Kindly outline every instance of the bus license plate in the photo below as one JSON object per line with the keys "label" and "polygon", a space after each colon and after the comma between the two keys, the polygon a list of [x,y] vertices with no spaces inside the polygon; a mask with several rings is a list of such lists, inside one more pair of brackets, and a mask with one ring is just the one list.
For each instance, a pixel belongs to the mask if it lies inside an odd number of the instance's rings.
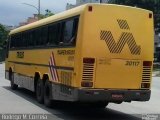
{"label": "bus license plate", "polygon": [[118,100],[122,100],[123,98],[123,94],[112,94],[112,99]]}

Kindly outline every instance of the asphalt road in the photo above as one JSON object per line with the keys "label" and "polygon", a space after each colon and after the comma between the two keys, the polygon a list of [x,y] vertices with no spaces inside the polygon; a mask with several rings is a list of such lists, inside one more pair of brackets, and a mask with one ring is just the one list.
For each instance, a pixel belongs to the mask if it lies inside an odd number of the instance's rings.
{"label": "asphalt road", "polygon": [[36,99],[33,93],[29,91],[22,88],[20,88],[16,91],[12,91],[10,88],[10,82],[4,78],[4,64],[0,64],[0,114],[4,114],[8,113],[15,114],[50,114],[49,118],[53,120],[140,120],[142,119],[142,115],[147,114],[160,114],[160,77],[153,77],[152,88],[152,92],[150,101],[146,102],[135,102],[129,103],[115,104],[111,103],[103,110],[100,109],[86,108],[80,105],[76,105],[68,103],[64,103],[58,108],[47,108],[43,105],[37,103]]}

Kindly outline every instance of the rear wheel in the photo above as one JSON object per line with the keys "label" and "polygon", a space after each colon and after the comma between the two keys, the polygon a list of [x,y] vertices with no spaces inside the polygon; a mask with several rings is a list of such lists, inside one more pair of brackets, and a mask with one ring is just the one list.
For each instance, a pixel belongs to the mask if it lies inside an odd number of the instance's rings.
{"label": "rear wheel", "polygon": [[14,81],[14,75],[11,71],[9,74],[9,78],[11,87],[12,90],[16,90],[18,87],[19,86],[15,84]]}
{"label": "rear wheel", "polygon": [[42,104],[43,104],[44,100],[44,88],[43,81],[39,79],[38,80],[36,86],[36,97],[38,102]]}
{"label": "rear wheel", "polygon": [[46,107],[52,107],[52,102],[51,97],[52,93],[51,84],[48,80],[46,80],[44,88],[44,103]]}

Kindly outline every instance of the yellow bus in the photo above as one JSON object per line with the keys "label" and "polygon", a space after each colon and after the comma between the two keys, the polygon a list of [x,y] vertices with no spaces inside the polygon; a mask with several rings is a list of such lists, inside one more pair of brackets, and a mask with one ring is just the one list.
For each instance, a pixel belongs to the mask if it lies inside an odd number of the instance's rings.
{"label": "yellow bus", "polygon": [[105,107],[109,102],[118,103],[136,101],[147,101],[150,99],[151,87],[152,61],[153,63],[153,37],[154,33],[153,26],[153,13],[150,11],[138,8],[119,5],[105,4],[87,4],[66,11],[36,22],[25,26],[20,27],[10,32],[8,46],[8,51],[6,56],[5,73],[5,77],[11,81],[11,88],[15,89],[19,86],[32,91],[36,93],[36,97],[39,103],[43,103],[48,107],[55,103],[55,101],[60,101],[83,102],[98,107]]}

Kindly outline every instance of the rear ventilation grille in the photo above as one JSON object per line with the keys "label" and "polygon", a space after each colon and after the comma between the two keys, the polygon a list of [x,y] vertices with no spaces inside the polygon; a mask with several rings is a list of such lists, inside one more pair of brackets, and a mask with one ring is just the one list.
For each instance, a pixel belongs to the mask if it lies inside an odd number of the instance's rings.
{"label": "rear ventilation grille", "polygon": [[128,24],[126,20],[124,20],[118,19],[117,21],[119,25],[120,28],[123,29],[128,29],[129,30],[130,29]]}
{"label": "rear ventilation grille", "polygon": [[84,80],[87,81],[85,80],[93,81],[94,71],[94,64],[88,63],[83,63],[83,75],[82,80]]}
{"label": "rear ventilation grille", "polygon": [[143,66],[143,71],[142,78],[142,82],[150,82],[151,76],[151,66]]}
{"label": "rear ventilation grille", "polygon": [[142,77],[141,89],[149,89],[150,88],[151,74],[151,66],[143,66],[143,70]]}

